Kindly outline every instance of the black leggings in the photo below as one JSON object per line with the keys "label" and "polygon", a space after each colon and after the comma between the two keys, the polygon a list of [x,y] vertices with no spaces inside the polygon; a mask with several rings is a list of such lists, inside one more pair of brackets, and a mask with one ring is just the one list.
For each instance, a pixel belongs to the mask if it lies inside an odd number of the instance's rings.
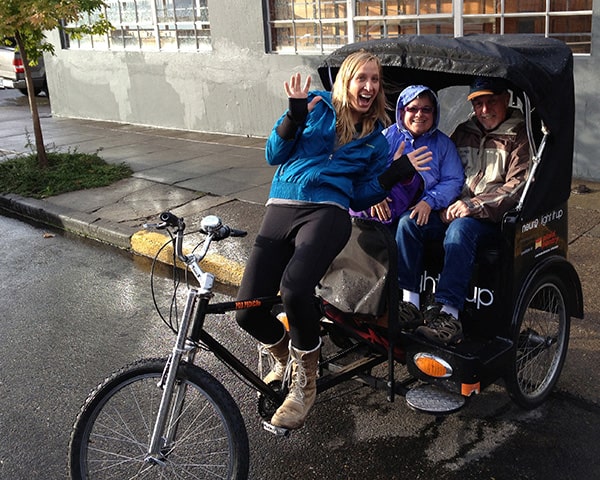
{"label": "black leggings", "polygon": [[[347,243],[351,232],[351,224],[348,212],[338,207],[330,205],[317,205],[297,206],[269,205],[248,261],[238,293],[238,301],[259,297],[276,295],[280,291],[290,327],[290,336],[294,347],[301,350],[312,350],[318,345],[320,331],[319,322],[321,314],[314,296],[315,288],[333,260]],[[265,308],[237,311],[237,321],[241,327],[261,342],[267,344],[276,343],[282,338],[284,331],[281,323],[270,312],[270,308]]]}

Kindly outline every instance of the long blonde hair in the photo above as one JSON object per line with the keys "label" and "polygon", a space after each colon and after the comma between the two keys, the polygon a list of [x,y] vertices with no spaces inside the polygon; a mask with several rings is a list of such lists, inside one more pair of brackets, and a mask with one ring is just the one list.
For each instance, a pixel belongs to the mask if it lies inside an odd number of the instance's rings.
{"label": "long blonde hair", "polygon": [[383,79],[381,62],[376,55],[362,49],[351,54],[344,60],[336,77],[332,90],[332,100],[337,116],[336,128],[339,144],[343,145],[349,142],[354,138],[356,131],[349,102],[348,89],[350,82],[358,70],[366,63],[372,61],[376,62],[380,79],[380,87],[375,100],[368,111],[362,118],[363,125],[359,137],[364,137],[372,132],[378,120],[385,126],[391,123],[386,110],[386,99],[383,87]]}

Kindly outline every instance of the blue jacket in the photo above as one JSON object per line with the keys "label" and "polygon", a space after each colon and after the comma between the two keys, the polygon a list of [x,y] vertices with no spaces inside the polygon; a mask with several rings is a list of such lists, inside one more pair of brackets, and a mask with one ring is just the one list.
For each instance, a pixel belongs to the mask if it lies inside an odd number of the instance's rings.
{"label": "blue jacket", "polygon": [[[413,85],[403,89],[398,98],[396,108],[396,123],[383,131],[390,147],[388,161],[388,166],[393,161],[393,157],[403,140],[405,143],[404,153],[408,153],[426,144],[433,154],[433,159],[427,165],[431,169],[419,172],[422,182],[417,178],[403,184],[399,183],[394,186],[388,196],[391,200],[390,207],[393,219],[389,223],[394,221],[409,208],[421,200],[426,201],[434,211],[445,208],[459,196],[464,183],[464,173],[460,157],[454,144],[449,137],[438,129],[440,114],[439,100],[432,90],[433,95],[436,100],[435,118],[431,129],[415,139],[410,131],[402,123],[402,109],[422,92],[431,89],[422,85]],[[370,216],[368,212],[361,212],[360,216]],[[421,189],[422,193],[418,198],[414,197]]]}
{"label": "blue jacket", "polygon": [[464,173],[460,157],[452,140],[445,134],[438,129],[440,114],[440,106],[436,94],[436,115],[432,128],[415,140],[412,135],[404,126],[401,119],[403,108],[421,93],[430,88],[420,85],[408,87],[402,91],[397,101],[396,110],[396,123],[384,131],[390,146],[390,164],[395,152],[403,140],[406,142],[404,153],[408,153],[424,145],[428,146],[433,153],[433,160],[427,164],[431,169],[419,172],[424,182],[424,192],[418,200],[425,200],[433,210],[439,210],[445,208],[459,196],[464,183]]}
{"label": "blue jacket", "polygon": [[350,207],[357,210],[362,210],[384,199],[387,193],[379,184],[378,177],[387,168],[388,144],[382,134],[383,126],[378,124],[372,133],[362,138],[355,139],[342,146],[336,146],[336,113],[331,101],[331,92],[314,91],[309,93],[308,102],[317,95],[323,98],[308,115],[304,129],[299,130],[294,140],[283,140],[276,131],[286,114],[277,121],[266,143],[266,160],[271,165],[278,165],[271,184],[270,198],[321,203],[335,203],[346,209]]}

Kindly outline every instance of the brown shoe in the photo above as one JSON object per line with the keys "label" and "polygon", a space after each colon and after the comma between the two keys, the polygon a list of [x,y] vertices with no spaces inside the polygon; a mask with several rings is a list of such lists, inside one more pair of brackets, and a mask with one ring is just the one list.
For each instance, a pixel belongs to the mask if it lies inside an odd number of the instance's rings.
{"label": "brown shoe", "polygon": [[417,328],[416,332],[431,341],[437,344],[442,345],[459,344],[464,338],[463,331],[461,322],[448,313],[439,311],[441,307],[435,306],[428,310],[425,314],[425,325]]}
{"label": "brown shoe", "polygon": [[401,329],[407,331],[411,331],[424,324],[423,314],[415,305],[410,302],[404,301],[399,301],[399,311],[398,316],[399,324]]}
{"label": "brown shoe", "polygon": [[291,370],[291,381],[288,393],[284,401],[274,414],[271,420],[271,424],[278,427],[289,429],[297,429],[303,426],[309,411],[316,399],[316,380],[321,342],[319,339],[319,345],[314,349],[310,351],[304,351],[298,350],[291,346],[290,341],[290,364],[287,371]]}

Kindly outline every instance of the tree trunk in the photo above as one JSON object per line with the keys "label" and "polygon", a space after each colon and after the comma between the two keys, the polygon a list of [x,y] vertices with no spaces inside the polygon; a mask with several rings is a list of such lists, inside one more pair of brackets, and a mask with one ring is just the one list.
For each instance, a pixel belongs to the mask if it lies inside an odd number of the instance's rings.
{"label": "tree trunk", "polygon": [[29,104],[32,117],[36,150],[38,162],[40,168],[47,168],[48,164],[48,161],[45,148],[37,104],[35,96],[35,92],[29,62],[25,48],[23,38],[18,30],[15,34],[15,38],[23,63],[25,75]]}

